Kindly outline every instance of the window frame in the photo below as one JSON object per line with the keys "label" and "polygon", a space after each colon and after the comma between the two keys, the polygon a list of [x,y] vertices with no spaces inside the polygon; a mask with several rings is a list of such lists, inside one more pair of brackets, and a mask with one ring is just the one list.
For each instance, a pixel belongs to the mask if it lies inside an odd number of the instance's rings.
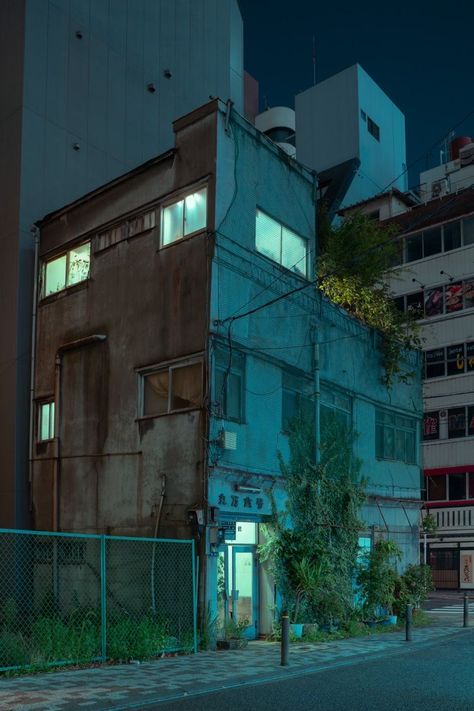
{"label": "window frame", "polygon": [[[56,416],[55,407],[55,400],[53,396],[39,400],[36,403],[37,410],[36,421],[36,440],[37,444],[41,444],[54,441],[55,437]],[[49,436],[45,438],[41,437],[42,431],[42,415],[44,407],[49,407],[49,413],[48,417],[49,423],[48,432]]]}
{"label": "window frame", "polygon": [[[242,424],[246,424],[246,401],[245,397],[246,387],[246,375],[247,361],[246,354],[238,349],[232,348],[232,359],[230,364],[230,368],[223,364],[219,363],[219,358],[231,358],[229,349],[221,345],[217,345],[214,352],[214,374],[213,383],[214,387],[213,400],[218,410],[220,418],[227,421]],[[226,382],[223,402],[220,402],[221,395],[218,391],[217,380],[217,374],[220,373],[225,377],[228,370],[229,375],[235,375],[239,377],[240,381],[240,411],[237,417],[229,416],[227,409],[228,405],[229,391],[229,377]],[[241,365],[236,365],[234,354],[241,360]]]}
{"label": "window frame", "polygon": [[[39,299],[42,301],[73,288],[86,283],[91,279],[92,253],[92,240],[89,238],[76,243],[67,249],[55,254],[55,255],[41,260],[40,273],[40,292]],[[70,263],[70,253],[87,244],[89,245],[89,265],[87,277],[73,283],[68,283]],[[64,257],[66,255],[65,278],[65,286],[48,294],[45,294],[46,284],[46,275],[47,265]]]}
{"label": "window frame", "polygon": [[[209,222],[209,184],[205,182],[193,186],[189,186],[160,203],[159,208],[159,249],[164,249],[188,239],[207,230]],[[187,234],[184,234],[184,229],[186,218],[186,198],[204,190],[206,203],[205,210],[205,222],[204,226]],[[164,210],[177,204],[183,200],[182,236],[165,244],[163,243],[164,235]]]}
{"label": "window frame", "polygon": [[367,129],[370,135],[372,135],[375,140],[377,140],[380,144],[380,128],[378,124],[368,115],[367,116]]}
{"label": "window frame", "polygon": [[[301,415],[304,411],[302,406],[304,402],[311,404],[311,419],[310,423],[314,428],[315,420],[315,405],[313,393],[314,393],[314,382],[312,379],[283,370],[282,369],[281,392],[281,432],[285,435],[289,435],[289,429],[287,424],[290,417],[285,417],[284,405],[285,399],[285,393],[289,393],[297,399]],[[305,389],[308,389],[312,392],[309,394],[305,394]]]}
{"label": "window frame", "polygon": [[[204,363],[202,354],[183,359],[178,359],[161,364],[150,366],[137,370],[138,378],[138,413],[137,420],[150,419],[193,411],[202,409],[205,395],[204,388]],[[201,389],[199,405],[183,408],[171,408],[172,395],[173,391],[173,383],[172,370],[200,364],[200,373]],[[164,372],[168,373],[167,410],[164,412],[145,414],[144,410],[145,404],[145,380],[148,376]]]}
{"label": "window frame", "polygon": [[[407,415],[401,415],[382,408],[375,407],[375,455],[377,460],[382,461],[393,461],[402,462],[409,465],[417,465],[419,460],[419,450],[418,421],[414,418]],[[397,455],[397,437],[403,432],[404,450],[404,456],[402,460]],[[386,434],[391,431],[392,443],[391,448],[393,453],[390,457],[386,452],[389,448],[386,444]],[[410,458],[408,444],[410,434],[413,438],[413,459]],[[379,444],[379,435],[380,431],[382,435],[381,442],[383,451],[380,453]],[[401,420],[409,421],[412,425],[401,424]],[[388,417],[391,421],[386,421]]]}
{"label": "window frame", "polygon": [[[469,242],[465,233],[465,222],[474,224],[474,213],[457,217],[444,223],[429,225],[422,229],[406,234],[399,235],[399,238],[402,243],[401,253],[402,257],[401,261],[393,266],[400,264],[409,264],[442,254],[454,251],[470,246],[474,246],[474,226]],[[440,230],[440,250],[431,252],[426,255],[425,240],[425,234],[438,229]],[[407,241],[420,235],[422,247],[422,256],[411,260],[407,260]],[[459,245],[454,247],[446,248],[446,242],[447,237],[445,234],[450,225],[459,224]]]}
{"label": "window frame", "polygon": [[[306,280],[310,280],[309,240],[305,237],[286,224],[277,219],[261,208],[257,204],[255,215],[255,250],[257,254],[271,261],[295,276]],[[273,222],[279,227],[280,234],[279,237],[279,260],[274,259],[260,250],[257,246],[257,225],[258,213],[260,213]],[[290,267],[283,264],[283,230],[286,230],[301,240],[304,245],[305,255],[304,274],[299,271],[295,271]],[[300,260],[294,264],[299,264]]]}

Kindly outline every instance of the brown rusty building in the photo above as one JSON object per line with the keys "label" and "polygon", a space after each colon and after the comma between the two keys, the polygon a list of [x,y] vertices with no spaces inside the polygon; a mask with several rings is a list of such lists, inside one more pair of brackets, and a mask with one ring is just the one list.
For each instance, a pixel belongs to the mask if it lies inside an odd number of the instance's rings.
{"label": "brown rusty building", "polygon": [[[34,524],[37,529],[147,535],[154,532],[163,485],[162,475],[166,476],[165,502],[159,526],[160,536],[189,537],[186,510],[201,506],[203,498],[206,420],[203,404],[207,372],[205,360],[209,312],[209,260],[212,249],[216,107],[215,103],[176,123],[177,147],[46,218],[41,225],[41,262],[37,327],[35,394],[37,427],[32,475]],[[173,364],[177,359],[190,361],[180,373],[185,391],[189,377],[200,377],[198,401],[175,408],[179,413],[142,417],[136,406],[146,395],[138,392],[137,374],[158,364]],[[183,189],[197,191],[204,185],[207,195],[207,215],[203,229],[193,231],[192,238],[160,246],[159,208],[180,198]],[[82,274],[73,268],[83,255]],[[40,432],[50,417],[50,430]],[[58,284],[55,271],[62,273]]]}

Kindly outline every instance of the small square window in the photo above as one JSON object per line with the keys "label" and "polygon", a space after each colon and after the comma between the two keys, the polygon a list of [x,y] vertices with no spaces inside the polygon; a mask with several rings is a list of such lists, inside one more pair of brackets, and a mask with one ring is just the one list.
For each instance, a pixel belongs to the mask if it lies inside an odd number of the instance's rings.
{"label": "small square window", "polygon": [[46,441],[54,439],[54,428],[55,408],[54,401],[41,402],[38,407],[38,441]]}
{"label": "small square window", "polygon": [[48,297],[52,294],[62,291],[71,286],[89,279],[90,274],[91,248],[91,242],[88,241],[73,248],[60,256],[44,262],[42,268],[42,298]]}
{"label": "small square window", "polygon": [[257,251],[288,269],[296,273],[306,277],[308,272],[307,247],[307,240],[264,213],[257,208],[256,215],[256,247]]}
{"label": "small square window", "polygon": [[380,141],[380,129],[378,125],[369,117],[367,117],[367,128],[370,134],[378,141]]}

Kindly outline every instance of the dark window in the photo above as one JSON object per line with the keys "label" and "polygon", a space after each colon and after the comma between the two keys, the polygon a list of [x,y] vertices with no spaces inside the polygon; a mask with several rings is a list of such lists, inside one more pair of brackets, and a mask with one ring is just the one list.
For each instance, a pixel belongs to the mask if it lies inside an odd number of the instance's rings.
{"label": "dark window", "polygon": [[469,245],[474,243],[474,217],[472,217],[463,219],[463,245]]}
{"label": "dark window", "polygon": [[467,420],[468,428],[468,436],[473,436],[474,434],[474,406],[470,406],[467,408],[468,412],[468,422]]}
{"label": "dark window", "polygon": [[216,404],[219,415],[225,419],[240,422],[244,421],[244,391],[245,369],[245,356],[238,351],[232,350],[232,354],[228,349],[218,347],[216,350],[215,365],[215,384],[214,401]]}
{"label": "dark window", "polygon": [[469,474],[468,472],[468,493],[469,499],[474,499],[474,472],[470,472]]}
{"label": "dark window", "polygon": [[433,412],[427,412],[424,414],[423,427],[423,439],[426,441],[439,439],[439,411]]}
{"label": "dark window", "polygon": [[460,408],[453,408],[448,410],[448,438],[458,438],[466,436],[466,416],[465,407]]}
{"label": "dark window", "polygon": [[456,375],[465,372],[464,344],[456,344],[458,345],[449,346],[447,349],[447,371],[448,375]]}
{"label": "dark window", "polygon": [[367,117],[366,112],[361,109],[360,111],[361,117],[363,121],[366,121]]}
{"label": "dark window", "polygon": [[423,253],[424,257],[430,256],[434,254],[440,253],[442,251],[441,228],[437,226],[436,228],[430,229],[423,232]]}
{"label": "dark window", "polygon": [[443,225],[444,239],[444,251],[449,251],[461,247],[461,236],[460,221],[450,223]]}
{"label": "dark window", "polygon": [[441,377],[445,375],[445,352],[443,348],[426,351],[425,354],[425,377],[427,378]]}
{"label": "dark window", "polygon": [[453,501],[458,500],[464,500],[466,497],[466,477],[465,473],[456,474],[449,474],[449,500]]}
{"label": "dark window", "polygon": [[308,380],[284,373],[283,378],[282,401],[282,432],[288,432],[291,421],[295,419],[301,418],[310,423],[314,423],[314,401],[311,396],[312,390],[312,384]]}
{"label": "dark window", "polygon": [[438,475],[440,476],[428,477],[428,499],[431,501],[446,500],[446,475]]}
{"label": "dark window", "polygon": [[380,129],[378,125],[369,117],[367,117],[367,127],[370,134],[378,141],[380,141]]}
{"label": "dark window", "polygon": [[403,263],[403,239],[399,238],[393,244],[393,252],[389,259],[389,266],[394,267],[399,265]]}
{"label": "dark window", "polygon": [[397,297],[393,299],[394,304],[399,311],[404,312],[405,310],[405,299],[402,295],[401,297]]}
{"label": "dark window", "polygon": [[423,258],[423,248],[422,235],[423,234],[419,233],[408,237],[405,240],[405,261],[409,262]]}

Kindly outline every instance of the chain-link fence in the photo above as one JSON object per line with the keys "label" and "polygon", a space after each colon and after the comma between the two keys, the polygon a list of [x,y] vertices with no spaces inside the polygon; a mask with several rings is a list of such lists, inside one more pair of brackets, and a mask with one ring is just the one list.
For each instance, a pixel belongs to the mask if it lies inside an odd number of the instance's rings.
{"label": "chain-link fence", "polygon": [[142,659],[173,651],[197,651],[195,558],[193,541],[34,532],[0,529],[0,671],[24,667],[85,663],[93,661]]}

